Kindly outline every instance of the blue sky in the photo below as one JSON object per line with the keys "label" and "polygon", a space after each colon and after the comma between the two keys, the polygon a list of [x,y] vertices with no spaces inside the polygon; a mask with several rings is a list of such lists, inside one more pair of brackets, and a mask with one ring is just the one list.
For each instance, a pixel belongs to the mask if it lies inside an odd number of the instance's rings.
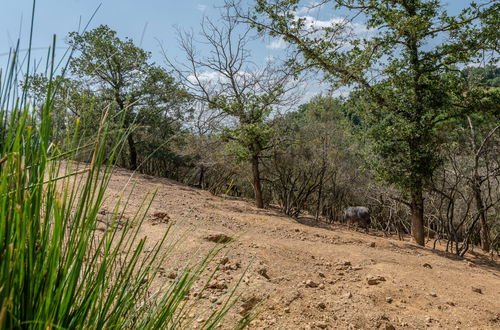
{"label": "blue sky", "polygon": [[[33,38],[33,45],[36,57],[45,57],[47,51],[41,50],[51,44],[53,34],[57,34],[58,46],[65,47],[64,40],[68,32],[78,30],[80,19],[83,25],[89,20],[96,8],[100,7],[91,23],[90,28],[95,27],[101,24],[106,24],[118,32],[119,36],[131,38],[145,49],[152,52],[154,60],[158,62],[163,61],[159,45],[160,41],[170,56],[181,56],[177,48],[176,33],[174,26],[184,29],[197,29],[204,14],[214,16],[218,12],[212,7],[222,4],[223,0],[185,0],[179,1],[171,0],[37,0],[36,9],[35,26]],[[25,46],[28,41],[32,0],[1,0],[2,4],[0,14],[0,56],[5,58],[9,48],[14,46],[20,35],[22,42]],[[264,58],[274,52],[267,48],[264,42],[260,42],[252,49],[256,58]]]}
{"label": "blue sky", "polygon": [[[106,24],[118,32],[119,37],[130,37],[139,45],[152,53],[154,62],[160,63],[164,62],[159,43],[165,48],[169,57],[173,59],[183,57],[177,46],[175,26],[184,29],[198,29],[202,18],[204,14],[210,17],[217,17],[217,11],[214,6],[223,5],[223,0],[44,0],[38,0],[36,4],[36,13],[33,39],[34,55],[35,59],[41,60],[46,58],[46,49],[51,43],[53,34],[57,34],[59,50],[57,54],[63,54],[66,46],[65,39],[68,33],[82,28],[89,20],[96,9],[100,7],[90,24],[90,29],[101,24]],[[26,48],[28,40],[32,6],[32,0],[0,0],[1,4],[0,19],[0,67],[4,67],[9,49],[15,45],[16,41],[20,36],[22,42],[21,49]],[[276,41],[262,40],[252,44],[252,55],[255,62],[260,62],[271,56],[279,56],[283,45]],[[326,22],[340,14],[325,7],[315,12],[306,14]],[[448,9],[450,13],[456,13],[462,8],[469,5],[471,1],[465,0],[448,0]],[[314,0],[304,0],[305,4]],[[252,0],[244,0],[251,4]]]}
{"label": "blue sky", "polygon": [[[87,22],[96,8],[100,8],[91,23],[91,28],[105,23],[118,32],[121,37],[127,36],[133,39],[144,48],[152,52],[155,60],[160,62],[162,60],[159,49],[158,40],[162,42],[170,54],[178,55],[174,25],[186,29],[197,28],[204,13],[208,15],[216,15],[216,11],[212,7],[223,4],[223,0],[57,0],[38,0],[36,6],[36,13],[33,45],[36,49],[50,45],[53,33],[58,36],[59,46],[64,46],[64,39],[68,32],[78,30],[80,19],[83,24]],[[32,0],[0,0],[2,2],[0,14],[0,54],[4,57],[9,48],[14,45],[19,36],[26,43],[30,22]],[[267,56],[272,55],[277,51],[266,47],[266,43],[262,42],[253,49],[255,57],[263,59]],[[454,12],[468,5],[471,1],[463,0],[449,0],[449,10]],[[36,50],[41,57],[46,54],[42,50]],[[141,37],[144,30],[145,34],[141,44]],[[329,9],[322,11],[328,13]],[[328,19],[332,17],[322,17]]]}

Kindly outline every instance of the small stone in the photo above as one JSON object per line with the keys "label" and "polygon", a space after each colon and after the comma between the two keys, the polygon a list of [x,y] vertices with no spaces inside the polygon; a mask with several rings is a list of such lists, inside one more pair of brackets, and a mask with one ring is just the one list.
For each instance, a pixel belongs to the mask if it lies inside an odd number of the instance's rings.
{"label": "small stone", "polygon": [[432,266],[430,264],[426,263],[425,262],[422,266],[425,268],[432,269]]}
{"label": "small stone", "polygon": [[316,323],[315,326],[322,329],[325,329],[329,326],[325,323],[323,323],[319,322],[321,323]]}
{"label": "small stone", "polygon": [[214,297],[214,296],[210,298],[210,302],[214,303],[217,302],[217,297]]}
{"label": "small stone", "polygon": [[315,282],[311,280],[307,280],[305,284],[307,288],[308,287],[310,288],[314,288],[318,287],[318,284]]}
{"label": "small stone", "polygon": [[323,284],[321,284],[317,287],[322,290],[325,289],[325,285]]}
{"label": "small stone", "polygon": [[351,296],[353,296],[351,292],[347,292],[345,295],[345,297],[349,299],[353,297]]}
{"label": "small stone", "polygon": [[451,306],[456,306],[456,304],[452,301],[448,301],[445,303]]}
{"label": "small stone", "polygon": [[393,298],[391,297],[386,297],[386,302],[388,303],[392,303],[393,302]]}
{"label": "small stone", "polygon": [[321,301],[318,305],[318,308],[323,309],[327,308],[326,307],[326,304],[322,302]]}
{"label": "small stone", "polygon": [[229,259],[226,255],[225,257],[222,258],[220,262],[223,266],[224,265],[228,263]]}
{"label": "small stone", "polygon": [[431,292],[428,294],[432,297],[437,297],[437,294],[435,292]]}
{"label": "small stone", "polygon": [[376,285],[383,281],[387,281],[386,280],[383,276],[369,276],[367,279],[367,283],[370,285]]}
{"label": "small stone", "polygon": [[385,330],[396,330],[394,326],[391,324],[389,323],[385,325]]}
{"label": "small stone", "polygon": [[262,268],[257,271],[260,275],[269,280],[270,278],[268,274],[267,275],[267,270],[266,268]]}
{"label": "small stone", "polygon": [[426,323],[431,323],[433,321],[431,317],[429,316],[427,316],[425,320],[426,320]]}
{"label": "small stone", "polygon": [[325,274],[321,272],[319,272],[318,275],[319,277],[324,278],[325,278]]}
{"label": "small stone", "polygon": [[483,293],[481,288],[476,287],[472,287],[472,291],[477,293],[481,294]]}
{"label": "small stone", "polygon": [[371,242],[370,244],[369,242],[369,247],[373,247],[372,248],[376,246],[376,243],[375,242]]}
{"label": "small stone", "polygon": [[290,308],[288,307],[287,306],[284,310],[285,313],[290,313]]}
{"label": "small stone", "polygon": [[177,273],[175,272],[171,272],[166,276],[170,279],[175,279],[177,277]]}
{"label": "small stone", "polygon": [[222,289],[227,289],[227,284],[225,282],[221,281],[213,281],[209,284],[209,288],[213,289],[224,290]]}

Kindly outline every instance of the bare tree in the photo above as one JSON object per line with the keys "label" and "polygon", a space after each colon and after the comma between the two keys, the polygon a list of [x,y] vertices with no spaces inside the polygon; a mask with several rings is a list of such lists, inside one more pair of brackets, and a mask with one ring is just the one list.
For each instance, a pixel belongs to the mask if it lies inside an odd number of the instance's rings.
{"label": "bare tree", "polygon": [[298,84],[289,68],[274,61],[268,61],[261,67],[251,60],[250,44],[255,38],[250,34],[251,30],[246,26],[241,26],[226,10],[216,22],[205,17],[202,22],[200,35],[196,37],[192,32],[179,31],[179,43],[186,60],[182,62],[167,59],[168,63],[177,74],[185,88],[199,101],[205,104],[213,112],[212,116],[224,119],[225,126],[222,130],[221,136],[234,147],[236,157],[250,163],[252,170],[252,183],[257,207],[264,208],[260,165],[262,152],[271,147],[272,128],[269,119],[291,104],[295,103],[296,97],[292,97],[290,92],[296,88]]}

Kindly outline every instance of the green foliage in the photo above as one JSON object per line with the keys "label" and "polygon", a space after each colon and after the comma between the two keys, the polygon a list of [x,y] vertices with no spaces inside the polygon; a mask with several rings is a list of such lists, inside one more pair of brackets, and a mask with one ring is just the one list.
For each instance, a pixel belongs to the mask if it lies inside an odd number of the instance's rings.
{"label": "green foliage", "polygon": [[[468,102],[463,99],[464,83],[456,73],[456,66],[475,60],[483,49],[494,49],[498,34],[499,4],[477,5],[473,3],[456,17],[448,15],[439,1],[408,1],[336,0],[331,2],[337,8],[347,10],[355,17],[364,17],[370,37],[363,37],[351,32],[353,27],[350,23],[324,27],[309,26],[307,19],[294,15],[301,1],[271,1],[259,0],[255,8],[259,15],[246,17],[248,22],[261,31],[280,37],[295,46],[304,61],[294,63],[298,69],[312,66],[321,68],[329,79],[341,84],[353,85],[357,92],[352,95],[352,100],[358,107],[374,151],[378,156],[377,168],[382,177],[408,191],[420,190],[422,183],[429,179],[439,162],[436,148],[439,144],[437,133],[442,122],[469,111]],[[370,68],[375,68],[381,73],[376,81],[370,78]]]}
{"label": "green foliage", "polygon": [[132,40],[127,38],[123,40],[117,37],[116,33],[104,24],[92,30],[82,34],[70,33],[69,42],[74,49],[77,56],[71,61],[70,66],[72,73],[78,78],[78,82],[87,86],[87,90],[92,93],[101,101],[107,101],[115,112],[125,110],[126,116],[123,124],[125,128],[134,127],[135,131],[128,136],[129,158],[129,166],[135,170],[139,165],[138,159],[144,161],[152,157],[162,160],[173,161],[180,158],[172,150],[172,145],[179,140],[181,133],[181,121],[190,114],[190,97],[176,82],[170,74],[150,61],[151,54],[133,44]]}
{"label": "green foliage", "polygon": [[[8,329],[81,329],[132,328],[149,329],[190,327],[183,317],[195,303],[184,299],[193,285],[218,251],[214,250],[197,262],[187,265],[174,282],[152,293],[151,287],[159,272],[159,267],[168,261],[167,229],[161,239],[145,254],[146,240],[138,235],[154,193],[145,200],[135,216],[130,219],[121,218],[128,201],[120,198],[111,213],[102,219],[100,213],[115,159],[131,131],[122,128],[125,117],[123,112],[112,113],[110,108],[103,110],[93,136],[82,144],[79,118],[69,117],[65,122],[72,130],[53,125],[56,104],[60,101],[54,95],[61,95],[58,86],[64,89],[63,78],[35,76],[32,82],[41,81],[39,90],[43,95],[32,105],[16,95],[28,95],[23,91],[16,93],[16,72],[20,71],[15,54],[0,88],[0,170],[0,327]],[[201,327],[209,329],[217,326],[234,301],[228,299],[227,303],[213,311]],[[82,152],[91,154],[90,163],[85,165],[72,161]],[[98,225],[103,221],[108,225],[105,231],[98,231]]]}

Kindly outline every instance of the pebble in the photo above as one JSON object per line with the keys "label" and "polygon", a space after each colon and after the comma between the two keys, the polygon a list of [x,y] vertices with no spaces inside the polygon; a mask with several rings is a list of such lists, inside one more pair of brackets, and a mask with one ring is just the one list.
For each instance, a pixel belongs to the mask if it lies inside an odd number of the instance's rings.
{"label": "pebble", "polygon": [[311,280],[307,280],[305,284],[307,288],[308,287],[310,288],[314,288],[318,287],[318,284],[315,282]]}
{"label": "pebble", "polygon": [[481,288],[476,287],[472,287],[472,291],[477,293],[481,294],[483,293]]}
{"label": "pebble", "polygon": [[376,285],[382,282],[387,280],[382,276],[370,276],[368,277],[367,278],[367,283],[370,285]]}

